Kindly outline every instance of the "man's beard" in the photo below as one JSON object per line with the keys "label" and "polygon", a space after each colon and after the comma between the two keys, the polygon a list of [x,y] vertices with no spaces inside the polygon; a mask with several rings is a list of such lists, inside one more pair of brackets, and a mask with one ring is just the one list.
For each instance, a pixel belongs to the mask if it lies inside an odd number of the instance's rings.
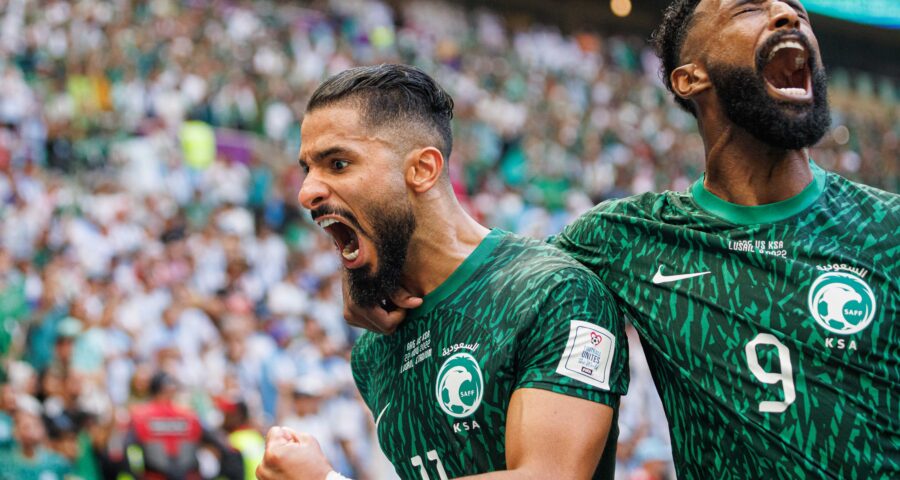
{"label": "man's beard", "polygon": [[811,146],[818,142],[827,131],[830,124],[830,116],[827,98],[827,79],[823,68],[816,63],[815,56],[811,54],[808,60],[812,79],[813,100],[811,104],[798,104],[776,100],[770,96],[766,89],[766,81],[762,75],[764,63],[761,57],[757,58],[757,71],[750,68],[722,65],[709,65],[709,75],[727,117],[735,124],[748,132],[760,141],[777,148],[795,150]]}
{"label": "man's beard", "polygon": [[347,270],[350,296],[353,302],[364,308],[371,308],[381,303],[400,288],[410,241],[416,227],[415,217],[410,204],[404,201],[399,207],[373,209],[367,213],[372,223],[370,239],[374,244],[377,257],[377,270],[370,272],[370,268],[364,267]]}

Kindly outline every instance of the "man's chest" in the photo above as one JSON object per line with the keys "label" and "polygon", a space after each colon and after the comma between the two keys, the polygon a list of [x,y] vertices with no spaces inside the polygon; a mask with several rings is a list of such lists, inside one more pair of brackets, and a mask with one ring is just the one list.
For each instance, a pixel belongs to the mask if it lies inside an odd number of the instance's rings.
{"label": "man's chest", "polygon": [[[761,421],[767,413],[800,412],[783,418],[811,418],[816,414],[810,404],[813,400],[831,408],[889,390],[900,381],[897,370],[891,366],[900,356],[900,333],[894,320],[900,316],[893,264],[884,262],[884,251],[865,247],[865,241],[852,237],[816,236],[775,227],[707,232],[686,231],[656,235],[652,241],[642,241],[640,254],[623,250],[613,256],[606,278],[640,333],[646,350],[659,369],[672,377],[664,389],[699,389],[710,394],[710,398],[727,399],[734,411]],[[835,389],[845,393],[834,396]],[[614,268],[619,261],[624,268]]]}
{"label": "man's chest", "polygon": [[606,281],[635,316],[635,321],[651,331],[695,334],[698,342],[720,330],[722,336],[740,337],[758,330],[831,349],[849,348],[851,340],[855,347],[875,348],[871,325],[886,322],[898,315],[895,297],[898,283],[891,273],[895,267],[879,260],[880,253],[853,239],[814,238],[781,227],[724,230],[708,232],[687,230],[677,235],[659,235],[643,242],[639,254],[627,249],[619,250],[611,259]]}
{"label": "man's chest", "polygon": [[389,340],[384,361],[370,381],[367,401],[373,409],[380,444],[403,478],[427,478],[430,471],[432,477],[447,478],[495,470],[505,466],[505,434],[506,412],[517,377],[515,329],[489,329],[484,327],[485,322],[450,311],[438,311],[425,318],[421,318]]}

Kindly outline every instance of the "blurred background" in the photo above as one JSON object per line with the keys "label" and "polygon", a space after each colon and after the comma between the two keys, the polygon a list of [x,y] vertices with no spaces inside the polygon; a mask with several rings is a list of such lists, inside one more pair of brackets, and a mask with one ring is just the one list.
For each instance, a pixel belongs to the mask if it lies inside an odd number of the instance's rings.
{"label": "blurred background", "polygon": [[[356,65],[395,62],[417,65],[434,76],[455,98],[454,147],[450,167],[456,192],[469,210],[486,225],[544,238],[599,201],[646,191],[683,190],[703,172],[703,148],[692,117],[674,107],[657,75],[658,63],[645,41],[660,18],[664,0],[510,0],[441,2],[350,0],[302,2],[187,0],[40,1],[0,0],[0,479],[101,478],[151,478],[159,452],[147,447],[157,435],[187,459],[178,478],[250,478],[262,454],[262,434],[275,422],[316,434],[337,471],[361,480],[395,478],[374,443],[372,415],[358,399],[348,367],[349,351],[360,332],[347,327],[342,318],[339,263],[330,240],[296,204],[302,174],[296,166],[301,115],[313,90],[325,77]],[[855,180],[897,193],[900,188],[900,7],[895,0],[807,0],[830,77],[833,128],[811,154],[820,165]],[[637,340],[631,331],[632,384],[621,410],[617,479],[673,478],[665,420]],[[155,414],[173,419],[161,430],[146,419]]]}

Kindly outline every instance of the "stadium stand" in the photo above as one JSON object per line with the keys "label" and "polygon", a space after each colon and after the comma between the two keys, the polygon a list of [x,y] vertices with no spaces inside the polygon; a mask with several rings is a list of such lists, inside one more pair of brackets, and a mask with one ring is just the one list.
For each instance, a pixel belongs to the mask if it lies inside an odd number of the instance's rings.
{"label": "stadium stand", "polygon": [[[466,10],[450,3],[414,2],[397,9],[374,0],[334,0],[301,7],[292,2],[187,0],[40,2],[8,0],[0,23],[0,478],[31,478],[48,471],[84,479],[141,477],[143,452],[129,441],[133,412],[152,402],[151,380],[163,372],[172,378],[178,402],[191,408],[208,434],[242,452],[245,466],[259,460],[259,437],[248,433],[280,422],[313,432],[338,471],[358,479],[394,478],[377,452],[371,415],[359,400],[349,369],[349,351],[358,334],[342,320],[339,262],[329,239],[297,207],[296,196],[302,177],[296,165],[301,115],[314,88],[329,75],[355,65],[391,62],[415,64],[434,75],[455,98],[454,151],[449,165],[458,196],[485,224],[544,238],[598,201],[650,190],[685,189],[702,171],[702,145],[691,118],[672,104],[657,77],[658,63],[641,38],[585,32],[571,34],[532,22],[522,24],[486,10]],[[812,153],[817,163],[859,181],[895,192],[900,188],[900,106],[896,84],[867,74],[832,71],[833,130]],[[621,408],[618,479],[656,479],[672,474],[666,424],[636,338],[632,334],[632,387]],[[197,474],[210,479],[220,474],[222,456],[209,444],[200,450]]]}

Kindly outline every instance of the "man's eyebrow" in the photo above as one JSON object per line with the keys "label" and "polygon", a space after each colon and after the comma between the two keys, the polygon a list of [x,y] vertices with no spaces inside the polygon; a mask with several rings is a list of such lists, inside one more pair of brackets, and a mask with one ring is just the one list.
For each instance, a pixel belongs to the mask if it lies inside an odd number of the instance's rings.
{"label": "man's eyebrow", "polygon": [[784,1],[796,10],[801,13],[806,12],[805,8],[802,4],[802,3],[796,0],[784,0]]}
{"label": "man's eyebrow", "polygon": [[[727,7],[729,10],[736,9],[745,5],[750,4],[757,4],[762,3],[766,0],[735,0],[731,5]],[[787,4],[796,11],[801,14],[806,14],[805,7],[797,0],[780,0]]]}
{"label": "man's eyebrow", "polygon": [[[314,153],[311,160],[312,163],[316,163],[321,161],[329,157],[337,155],[346,155],[352,153],[349,149],[342,147],[332,147],[322,151]],[[299,157],[298,162],[302,165],[306,163],[306,159]]]}
{"label": "man's eyebrow", "polygon": [[761,0],[737,0],[728,8],[735,8],[746,5],[746,4],[755,3],[760,3]]}

